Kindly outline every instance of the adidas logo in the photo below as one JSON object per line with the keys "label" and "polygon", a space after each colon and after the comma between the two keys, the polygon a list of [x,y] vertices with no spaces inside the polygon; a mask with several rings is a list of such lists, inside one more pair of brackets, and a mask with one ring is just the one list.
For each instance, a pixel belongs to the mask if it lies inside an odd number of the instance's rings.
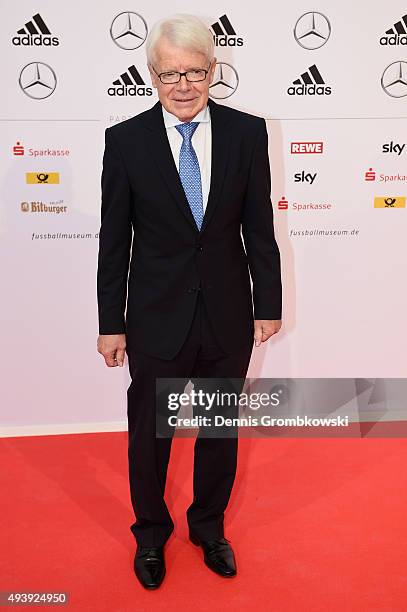
{"label": "adidas logo", "polygon": [[293,86],[288,87],[287,93],[290,95],[331,95],[331,87],[325,85],[325,83],[316,65],[310,66],[306,72],[302,73],[300,77],[293,82]]}
{"label": "adidas logo", "polygon": [[215,46],[225,47],[226,46],[243,46],[243,38],[237,37],[236,32],[226,14],[217,20],[211,27],[213,34]]}
{"label": "adidas logo", "polygon": [[113,81],[113,86],[109,87],[107,91],[108,95],[113,96],[151,96],[153,93],[152,87],[147,87],[144,81],[136,67],[133,65],[128,68],[126,72],[122,73],[119,78]]}
{"label": "adidas logo", "polygon": [[404,15],[401,20],[397,22],[389,29],[385,33],[385,35],[380,38],[380,45],[386,46],[389,45],[393,46],[400,45],[407,45],[407,15]]}
{"label": "adidas logo", "polygon": [[12,44],[16,46],[59,46],[59,40],[57,36],[52,36],[50,31],[39,13],[35,14],[31,20],[26,23],[24,27],[17,31],[17,35],[12,38]]}

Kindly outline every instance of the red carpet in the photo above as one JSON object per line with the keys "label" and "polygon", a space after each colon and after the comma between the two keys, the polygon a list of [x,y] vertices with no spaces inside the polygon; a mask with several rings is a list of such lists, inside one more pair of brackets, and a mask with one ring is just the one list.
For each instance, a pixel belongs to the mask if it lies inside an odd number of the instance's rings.
{"label": "red carpet", "polygon": [[129,526],[133,519],[128,492],[126,433],[102,433],[1,439],[0,443],[2,510],[1,574],[0,590],[69,592],[71,604],[63,609],[98,612],[169,611],[184,608],[197,611],[222,610],[358,612],[365,611],[406,611],[407,604],[407,444],[405,439],[241,439],[237,480],[226,518],[226,536],[234,545],[239,575],[233,579],[221,579],[203,564],[201,550],[187,541],[185,511],[191,500],[192,439],[174,439],[166,496],[175,522],[175,531],[166,548],[167,576],[160,590],[147,592],[138,584],[132,569],[135,544]]}

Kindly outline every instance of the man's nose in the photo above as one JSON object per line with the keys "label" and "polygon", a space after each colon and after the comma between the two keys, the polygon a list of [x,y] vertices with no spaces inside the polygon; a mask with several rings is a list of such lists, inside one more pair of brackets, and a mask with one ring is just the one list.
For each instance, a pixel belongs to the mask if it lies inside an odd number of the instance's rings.
{"label": "man's nose", "polygon": [[177,90],[180,91],[188,91],[190,88],[190,82],[186,80],[186,75],[182,75],[179,82],[178,83]]}

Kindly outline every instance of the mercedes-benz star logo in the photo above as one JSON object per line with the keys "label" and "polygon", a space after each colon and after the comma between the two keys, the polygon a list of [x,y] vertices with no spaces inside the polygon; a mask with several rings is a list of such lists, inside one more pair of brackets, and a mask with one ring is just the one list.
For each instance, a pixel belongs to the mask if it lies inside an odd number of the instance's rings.
{"label": "mercedes-benz star logo", "polygon": [[146,22],[142,16],[137,13],[128,11],[118,14],[113,20],[110,29],[110,34],[112,39],[116,45],[125,50],[135,50],[143,44],[147,36],[148,30]]}
{"label": "mercedes-benz star logo", "polygon": [[239,78],[237,72],[233,66],[224,62],[220,62],[216,64],[214,78],[212,83],[210,86],[210,97],[217,99],[224,99],[230,97],[237,89],[239,82]]}
{"label": "mercedes-benz star logo", "polygon": [[56,75],[53,69],[47,64],[40,62],[31,62],[23,67],[20,73],[19,80],[19,84],[23,92],[32,99],[44,99],[50,96],[54,91],[56,87],[57,81]]}
{"label": "mercedes-benz star logo", "polygon": [[396,61],[387,66],[383,73],[381,80],[381,85],[384,92],[392,97],[399,98],[407,96],[407,62],[403,61]]}
{"label": "mercedes-benz star logo", "polygon": [[317,49],[321,47],[328,41],[331,31],[331,27],[328,18],[321,13],[317,12],[307,12],[300,17],[297,21],[294,28],[294,35],[295,39],[299,45],[306,49],[311,50]]}

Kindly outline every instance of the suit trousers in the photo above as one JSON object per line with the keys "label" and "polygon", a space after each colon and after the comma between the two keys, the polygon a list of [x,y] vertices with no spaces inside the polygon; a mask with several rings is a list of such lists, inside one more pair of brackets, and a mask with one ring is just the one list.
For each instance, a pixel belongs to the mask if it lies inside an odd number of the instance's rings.
{"label": "suit trousers", "polygon": [[[139,352],[128,341],[126,350],[128,358],[131,383],[127,392],[128,444],[129,477],[131,500],[136,520],[130,528],[139,546],[161,546],[168,540],[175,526],[164,499],[165,488],[172,441],[172,437],[156,437],[156,378],[186,378],[180,393],[192,377],[213,378],[232,377],[245,379],[249,365],[253,344],[245,345],[235,353],[227,354],[220,347],[216,339],[207,313],[202,295],[198,292],[193,319],[185,342],[175,357],[170,360],[153,357]],[[205,437],[197,433],[194,449],[193,500],[186,513],[190,532],[204,540],[216,539],[224,536],[224,512],[228,504],[236,474],[238,442],[238,437]],[[162,333],[171,333],[171,330],[162,330]]]}

